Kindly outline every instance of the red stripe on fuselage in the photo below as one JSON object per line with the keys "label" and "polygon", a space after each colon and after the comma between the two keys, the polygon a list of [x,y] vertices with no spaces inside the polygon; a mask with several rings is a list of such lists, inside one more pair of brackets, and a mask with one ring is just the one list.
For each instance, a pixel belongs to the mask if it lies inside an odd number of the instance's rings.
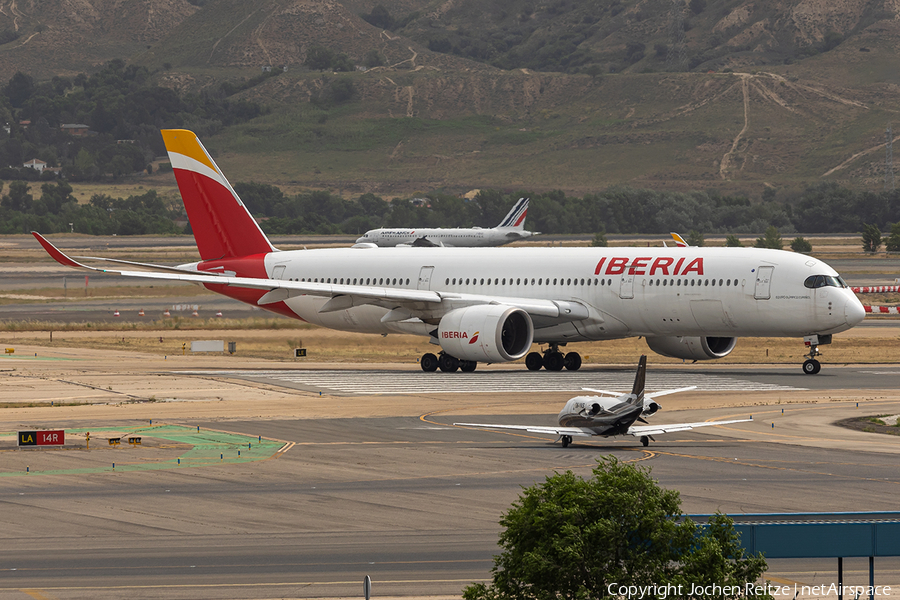
{"label": "red stripe on fuselage", "polygon": [[[265,268],[265,260],[266,254],[256,254],[237,258],[203,261],[198,266],[199,271],[220,274],[231,272],[240,277],[263,279],[269,278]],[[236,287],[220,284],[202,284],[209,290],[251,305],[258,306],[258,300],[269,290]],[[283,302],[261,305],[260,308],[299,320],[303,320]]]}

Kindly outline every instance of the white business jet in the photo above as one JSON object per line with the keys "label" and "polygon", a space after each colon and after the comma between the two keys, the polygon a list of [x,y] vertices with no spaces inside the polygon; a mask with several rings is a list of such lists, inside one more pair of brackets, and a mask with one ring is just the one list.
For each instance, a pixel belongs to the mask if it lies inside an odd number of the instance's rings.
{"label": "white business jet", "polygon": [[[639,438],[645,448],[654,435],[685,431],[701,427],[748,422],[753,419],[746,419],[706,422],[652,425],[632,425],[637,421],[647,423],[643,418],[657,412],[661,407],[653,400],[661,396],[696,389],[696,386],[667,390],[645,395],[646,356],[642,355],[639,361],[632,392],[620,395],[603,390],[583,389],[603,394],[599,396],[579,396],[568,400],[558,416],[559,427],[484,424],[472,423],[454,423],[454,425],[487,429],[518,430],[541,434],[556,435],[565,449],[572,441],[573,437],[614,436],[629,435]],[[603,397],[608,394],[614,397]]]}
{"label": "white business jet", "polygon": [[[123,276],[193,282],[234,299],[327,328],[370,334],[404,333],[423,336],[438,348],[420,357],[423,371],[474,371],[478,362],[499,363],[524,359],[528,370],[577,370],[582,362],[579,353],[560,351],[569,343],[642,336],[655,353],[687,360],[719,359],[731,353],[739,337],[800,337],[809,348],[803,371],[812,375],[820,370],[818,346],[861,322],[866,314],[859,300],[830,266],[812,257],[787,251],[750,248],[614,248],[590,247],[468,248],[344,248],[280,251],[273,247],[195,134],[185,130],[164,130],[162,134],[202,260],[174,267],[100,258],[68,257],[36,232],[35,237],[55,260],[67,266]],[[531,350],[534,344],[546,345],[542,352]],[[101,261],[101,267],[79,261]]]}

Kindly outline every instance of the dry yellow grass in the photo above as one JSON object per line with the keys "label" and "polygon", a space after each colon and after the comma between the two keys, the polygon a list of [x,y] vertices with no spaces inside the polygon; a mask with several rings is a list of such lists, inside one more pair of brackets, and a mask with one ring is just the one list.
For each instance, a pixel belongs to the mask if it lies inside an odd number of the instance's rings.
{"label": "dry yellow grass", "polygon": [[[52,343],[49,330],[8,330],[2,335],[3,343],[13,347],[17,344],[43,346],[106,349],[162,355],[181,354],[183,344],[189,353],[191,340],[218,339],[237,342],[237,354],[228,360],[239,361],[241,357],[280,360],[292,359],[292,348],[306,347],[309,361],[347,363],[415,362],[425,352],[437,353],[440,349],[422,337],[403,335],[376,336],[323,329],[312,325],[276,319],[240,320],[195,320],[183,319],[179,329],[128,328],[130,324],[100,324],[89,330],[54,330]],[[900,346],[895,327],[886,326],[853,330],[834,337],[833,345],[820,347],[827,364],[900,363]],[[708,363],[712,365],[745,364],[799,364],[806,351],[801,340],[790,338],[742,338],[728,357]],[[631,364],[640,354],[648,354],[653,364],[678,364],[683,361],[655,355],[640,338],[579,343],[568,348],[582,354],[585,364]]]}

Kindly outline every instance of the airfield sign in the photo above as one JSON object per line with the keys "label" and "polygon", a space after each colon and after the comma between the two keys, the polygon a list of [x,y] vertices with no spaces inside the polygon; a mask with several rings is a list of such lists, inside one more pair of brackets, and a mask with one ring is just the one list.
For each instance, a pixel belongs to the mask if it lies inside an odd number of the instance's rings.
{"label": "airfield sign", "polygon": [[19,431],[17,436],[18,446],[61,446],[65,444],[65,435],[64,430],[44,430],[40,431]]}

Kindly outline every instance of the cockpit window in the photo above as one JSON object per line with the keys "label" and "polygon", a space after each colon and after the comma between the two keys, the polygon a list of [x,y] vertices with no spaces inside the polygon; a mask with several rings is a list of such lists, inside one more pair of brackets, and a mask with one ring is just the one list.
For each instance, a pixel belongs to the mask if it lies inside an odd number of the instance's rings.
{"label": "cockpit window", "polygon": [[804,286],[808,288],[833,287],[844,288],[848,287],[845,281],[838,276],[822,275],[811,275],[804,281]]}

